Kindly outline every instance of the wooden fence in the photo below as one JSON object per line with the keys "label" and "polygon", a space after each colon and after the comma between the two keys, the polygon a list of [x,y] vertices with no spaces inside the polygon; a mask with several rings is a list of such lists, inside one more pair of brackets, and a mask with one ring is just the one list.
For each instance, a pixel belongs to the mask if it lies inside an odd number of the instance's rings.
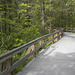
{"label": "wooden fence", "polygon": [[75,27],[66,27],[65,30],[66,32],[70,32],[75,33]]}
{"label": "wooden fence", "polygon": [[[59,38],[60,39],[62,37],[63,33],[63,29],[62,29],[60,30],[59,30],[53,33],[46,35],[43,36],[32,41],[28,42],[28,43],[23,45],[8,52],[2,55],[0,55],[0,75],[13,75],[13,70],[26,60],[26,59],[32,55],[33,59],[36,55],[35,54],[36,50],[37,51],[41,48],[45,48],[45,45],[50,42],[54,43],[55,38],[57,42]],[[25,56],[19,60],[14,63],[13,62],[13,56],[14,56],[24,51],[25,50],[27,49]],[[39,47],[38,45],[35,49],[35,44],[38,42],[39,42]],[[49,38],[49,40],[45,41],[45,39],[46,39]]]}

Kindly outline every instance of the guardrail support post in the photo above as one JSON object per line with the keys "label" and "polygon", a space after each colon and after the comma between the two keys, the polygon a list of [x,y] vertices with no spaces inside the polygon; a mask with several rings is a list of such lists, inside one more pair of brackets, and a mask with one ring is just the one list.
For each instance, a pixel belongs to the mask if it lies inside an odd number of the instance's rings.
{"label": "guardrail support post", "polygon": [[0,63],[0,73],[2,70],[2,65]]}
{"label": "guardrail support post", "polygon": [[56,36],[56,38],[57,36],[56,41],[58,41],[58,37],[57,37],[59,34],[57,32]]}
{"label": "guardrail support post", "polygon": [[[58,41],[58,37],[57,36],[60,34],[58,33],[55,34],[55,37],[57,37],[56,40],[57,41]],[[56,33],[58,31],[58,29],[56,29]]]}
{"label": "guardrail support post", "polygon": [[[44,40],[42,40],[39,42],[39,46],[44,43]],[[42,46],[42,49],[46,48],[44,47],[46,46]]]}
{"label": "guardrail support post", "polygon": [[[7,69],[12,66],[12,58],[9,59],[2,63],[2,65],[0,65],[0,72],[5,71],[3,70]],[[7,75],[13,75],[13,72],[12,72]]]}
{"label": "guardrail support post", "polygon": [[2,71],[4,71],[6,66],[5,62],[3,62],[2,65]]}
{"label": "guardrail support post", "polygon": [[62,39],[62,35],[60,35],[61,34],[63,33],[61,31],[60,33],[59,31],[60,39],[61,37]]}
{"label": "guardrail support post", "polygon": [[[6,63],[6,69],[8,69],[11,65],[12,67],[12,58],[11,58],[7,60]],[[7,74],[9,75],[13,75],[13,72],[9,73],[11,74]]]}
{"label": "guardrail support post", "polygon": [[[49,40],[54,39],[54,35],[51,35]],[[54,40],[52,40],[52,45],[54,42]]]}
{"label": "guardrail support post", "polygon": [[[32,45],[31,48],[32,52],[35,48],[35,45]],[[33,53],[32,58],[36,57],[35,56],[35,53]]]}
{"label": "guardrail support post", "polygon": [[[26,53],[26,56],[28,54],[35,49],[35,45],[33,45],[29,47]],[[35,56],[35,53],[33,53],[32,58],[36,57]]]}
{"label": "guardrail support post", "polygon": [[68,30],[68,28],[66,28],[66,33]]}
{"label": "guardrail support post", "polygon": [[61,39],[63,35],[63,29],[61,32]]}
{"label": "guardrail support post", "polygon": [[[54,38],[58,36],[56,33],[54,36]],[[56,42],[58,39],[59,38],[56,38]]]}
{"label": "guardrail support post", "polygon": [[53,45],[54,43],[54,35],[52,35],[52,40],[53,38],[52,43]]}

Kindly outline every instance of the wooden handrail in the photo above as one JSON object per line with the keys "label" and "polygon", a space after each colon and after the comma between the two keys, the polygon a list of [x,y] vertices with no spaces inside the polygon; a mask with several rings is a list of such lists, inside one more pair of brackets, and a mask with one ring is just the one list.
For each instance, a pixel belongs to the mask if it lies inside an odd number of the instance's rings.
{"label": "wooden handrail", "polygon": [[[46,44],[52,41],[53,43],[54,39],[55,39],[59,37],[60,39],[61,37],[61,36],[63,33],[63,29],[59,30],[56,32],[46,35],[43,36],[32,41],[28,42],[28,43],[23,45],[8,52],[2,55],[0,55],[0,64],[6,61],[7,60],[11,59],[11,58],[19,53],[20,53],[26,49],[30,47],[32,49],[30,49],[29,52],[30,53],[28,53],[22,58],[16,62],[7,69],[4,71],[0,73],[0,75],[6,75],[10,73],[11,72],[24,61],[30,56],[32,55],[38,50]],[[42,43],[36,48],[35,49],[34,44],[36,44],[36,43],[49,37],[50,37],[53,36],[52,39],[49,40],[45,42],[43,40],[43,43]],[[30,52],[30,51],[31,50],[33,51]]]}
{"label": "wooden handrail", "polygon": [[75,32],[75,27],[66,27],[65,30],[67,32]]}

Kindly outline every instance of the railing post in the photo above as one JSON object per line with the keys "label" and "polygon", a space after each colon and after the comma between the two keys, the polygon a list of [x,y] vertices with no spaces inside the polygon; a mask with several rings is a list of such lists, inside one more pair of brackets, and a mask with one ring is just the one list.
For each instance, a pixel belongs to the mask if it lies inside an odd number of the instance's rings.
{"label": "railing post", "polygon": [[6,68],[5,69],[6,65],[4,61],[2,64],[2,70],[3,72]]}
{"label": "railing post", "polygon": [[72,30],[73,30],[71,27],[71,32],[72,34]]}
{"label": "railing post", "polygon": [[61,34],[62,34],[61,37],[62,39],[63,33],[64,29],[63,31],[62,29]]}
{"label": "railing post", "polygon": [[60,35],[61,34],[63,33],[61,31],[60,33],[59,31],[60,39],[61,37],[62,39],[62,35]]}
{"label": "railing post", "polygon": [[[58,41],[58,37],[57,36],[60,34],[58,33],[55,34],[55,37],[57,37],[56,40],[57,41]],[[58,31],[58,29],[56,29],[56,33]]]}
{"label": "railing post", "polygon": [[[6,69],[8,69],[11,65],[12,67],[12,58],[11,58],[7,60],[6,63]],[[9,73],[11,74],[7,74],[9,75],[13,75],[13,72]]]}
{"label": "railing post", "polygon": [[[39,46],[44,43],[44,42],[43,38],[39,43]],[[46,46],[42,46],[42,49],[46,48],[44,47]]]}
{"label": "railing post", "polygon": [[59,38],[57,37],[59,34],[58,32],[56,35],[56,38],[57,36],[56,40],[57,42]]}
{"label": "railing post", "polygon": [[[58,36],[57,35],[56,33],[54,36],[54,38]],[[56,39],[57,42],[57,37]]]}
{"label": "railing post", "polygon": [[[29,47],[26,53],[26,56],[28,54],[35,49],[35,45],[33,45]],[[32,58],[36,57],[35,56],[35,53],[33,53]]]}
{"label": "railing post", "polygon": [[52,37],[53,41],[52,39],[52,44],[54,44],[54,35],[53,33]]}
{"label": "railing post", "polygon": [[66,33],[68,30],[68,28],[66,28]]}
{"label": "railing post", "polygon": [[[2,67],[0,64],[1,69],[0,70],[3,70],[1,72],[7,69],[12,66],[12,58],[9,59],[2,63]],[[13,75],[13,72],[12,72],[7,75]]]}
{"label": "railing post", "polygon": [[51,35],[49,40],[52,40],[52,45],[54,42],[55,41],[51,39],[54,39],[54,35],[55,34]]}
{"label": "railing post", "polygon": [[2,65],[0,63],[0,73],[2,70]]}
{"label": "railing post", "polygon": [[25,55],[26,55],[31,52],[31,47],[29,47]]}
{"label": "railing post", "polygon": [[[32,52],[35,48],[35,45],[32,45],[31,48]],[[32,58],[34,58],[36,56],[35,53],[33,53]]]}

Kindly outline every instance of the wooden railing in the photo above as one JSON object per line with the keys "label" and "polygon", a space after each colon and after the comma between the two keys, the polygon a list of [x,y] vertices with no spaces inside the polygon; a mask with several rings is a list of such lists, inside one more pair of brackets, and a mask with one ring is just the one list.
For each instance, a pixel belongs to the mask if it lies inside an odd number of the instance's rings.
{"label": "wooden railing", "polygon": [[70,32],[75,33],[75,27],[66,27],[65,30],[66,32]]}
{"label": "wooden railing", "polygon": [[[17,67],[29,57],[32,55],[33,59],[35,56],[35,52],[39,50],[40,48],[44,48],[46,44],[50,42],[54,43],[55,38],[56,40],[56,41],[62,37],[63,33],[63,29],[59,30],[53,33],[46,35],[43,36],[32,41],[28,42],[28,43],[23,45],[8,52],[2,55],[0,55],[0,75],[12,75],[13,74],[12,71]],[[12,62],[13,60],[13,56],[14,56],[24,51],[25,50],[27,50],[25,56],[19,60],[14,63]],[[35,44],[38,42],[39,42],[39,46],[35,48]],[[44,40],[46,39],[49,38],[49,40],[47,41]]]}

